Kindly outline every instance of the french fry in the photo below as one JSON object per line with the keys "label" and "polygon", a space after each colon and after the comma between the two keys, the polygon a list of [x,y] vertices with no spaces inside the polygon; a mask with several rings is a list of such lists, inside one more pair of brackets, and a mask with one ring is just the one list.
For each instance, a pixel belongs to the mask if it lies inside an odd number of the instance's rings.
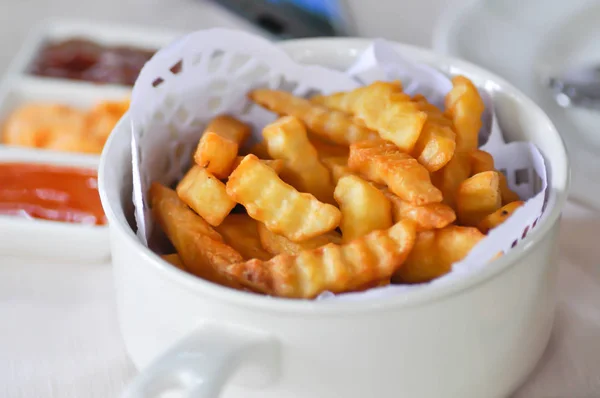
{"label": "french fry", "polygon": [[309,134],[309,139],[311,143],[317,151],[318,155],[321,160],[328,157],[348,157],[349,153],[349,147],[345,146],[333,144],[328,143],[312,134]]}
{"label": "french fry", "polygon": [[274,256],[262,248],[258,232],[258,222],[253,219],[246,214],[231,214],[215,229],[221,234],[225,241],[229,245],[241,254],[245,261],[254,258],[267,261]]}
{"label": "french fry", "polygon": [[218,116],[211,121],[200,140],[194,156],[194,159],[197,165],[205,168],[219,179],[223,179],[227,177],[231,171],[240,146],[243,144],[250,134],[251,127],[229,116]]}
{"label": "french fry", "polygon": [[455,221],[456,215],[453,209],[447,205],[442,203],[433,203],[417,206],[401,199],[386,188],[383,188],[382,191],[392,204],[392,210],[393,222],[398,222],[404,219],[412,220],[416,225],[417,231],[423,231],[443,228]]}
{"label": "french fry", "polygon": [[479,223],[478,228],[482,233],[487,234],[491,229],[495,228],[501,224],[505,221],[520,207],[524,205],[524,201],[514,201],[502,207],[496,211],[492,213],[487,216]]}
{"label": "french fry", "polygon": [[460,224],[468,226],[476,226],[486,217],[500,208],[502,201],[499,186],[499,173],[495,171],[487,171],[475,175],[462,182],[459,188],[457,198],[457,214]]}
{"label": "french fry", "polygon": [[482,172],[495,170],[494,161],[492,155],[485,151],[480,149],[470,150],[469,153],[471,169],[471,176]]}
{"label": "french fry", "polygon": [[266,224],[271,231],[282,235],[293,241],[302,241],[335,229],[339,224],[342,213],[334,206],[320,202],[313,195],[306,193],[300,193],[291,186],[283,182],[277,175],[274,170],[264,164],[254,155],[247,155],[230,176],[226,186],[227,192],[232,199],[244,206],[251,217]]}
{"label": "french fry", "polygon": [[[269,159],[260,159],[261,162],[270,167],[278,174],[281,174],[285,167],[285,162],[281,159],[271,159],[269,156]],[[243,160],[244,156],[237,156],[233,164],[232,170],[234,170],[238,167],[242,160]]]}
{"label": "french fry", "polygon": [[428,231],[423,231],[418,233],[413,249],[404,263],[394,274],[392,278],[393,283],[411,284],[428,282],[449,272],[452,268],[452,264],[462,260],[479,241],[485,237],[477,228],[450,225],[444,228]]}
{"label": "french fry", "polygon": [[276,234],[271,231],[262,223],[258,223],[258,231],[262,247],[268,252],[274,255],[285,254],[296,255],[305,250],[312,250],[326,245],[330,243],[339,244],[342,242],[342,238],[340,234],[335,231],[331,231],[313,238],[299,242],[294,242],[281,235]]}
{"label": "french fry", "polygon": [[328,157],[322,159],[323,164],[328,168],[331,174],[332,179],[333,183],[337,185],[339,179],[346,175],[354,174],[348,165],[348,157]]}
{"label": "french fry", "polygon": [[348,166],[373,182],[384,184],[395,194],[405,200],[417,205],[442,201],[442,193],[432,184],[429,173],[425,167],[420,164],[411,156],[402,152],[393,144],[383,141],[370,140],[350,145],[350,155],[348,161]]}
{"label": "french fry", "polygon": [[351,242],[340,245],[330,244],[316,249],[303,251],[296,255],[279,254],[267,262],[255,259],[223,267],[223,269],[229,276],[256,291],[275,296],[289,298],[313,298],[325,291],[336,293],[358,289],[372,282],[384,280],[392,275],[402,264],[412,249],[415,238],[414,224],[409,221],[402,221],[386,230],[377,230]]}
{"label": "french fry", "polygon": [[468,153],[460,152],[455,152],[453,157],[446,166],[431,175],[431,179],[433,183],[443,194],[443,198],[442,202],[456,210],[456,198],[459,186],[465,180],[470,177],[471,164]]}
{"label": "french fry", "polygon": [[482,124],[481,118],[485,107],[484,103],[477,89],[469,79],[463,76],[457,76],[452,79],[453,87],[446,97],[445,102],[445,107],[447,112],[452,120],[455,127],[457,150],[462,151],[466,151],[473,150],[478,148],[478,134]]}
{"label": "french fry", "polygon": [[186,270],[184,265],[181,259],[177,253],[173,253],[175,254],[161,255],[161,258],[177,268],[178,268],[184,271]]}
{"label": "french fry", "polygon": [[364,127],[354,124],[351,117],[341,112],[332,110],[320,105],[314,104],[307,99],[296,97],[287,92],[274,90],[262,89],[258,89],[251,92],[249,96],[253,101],[270,110],[281,115],[287,115],[294,116],[301,120],[311,132],[319,136],[324,139],[340,145],[348,145],[354,142],[377,137],[377,133]]}
{"label": "french fry", "polygon": [[223,238],[206,221],[191,210],[184,202],[180,200],[176,192],[158,183],[152,183],[149,193],[153,217],[174,246],[187,270],[195,275],[212,282],[238,289],[242,288],[238,283],[223,275],[217,270],[226,265],[243,261],[243,257],[235,250],[223,242]]}
{"label": "french fry", "polygon": [[338,93],[331,96],[314,97],[313,101],[351,114],[358,119],[367,127],[378,132],[380,137],[393,143],[404,152],[409,153],[413,151],[427,118],[427,114],[419,110],[408,95],[401,92],[401,86],[396,82],[383,82],[379,81],[366,86],[360,87],[348,93]]}
{"label": "french fry", "polygon": [[180,199],[193,209],[200,216],[213,226],[218,226],[232,210],[236,203],[228,196],[224,183],[220,181],[207,170],[196,165],[194,165],[177,185],[176,190]]}
{"label": "french fry", "polygon": [[310,193],[322,202],[333,203],[333,192],[334,188],[329,171],[320,161],[317,152],[308,139],[305,127],[298,119],[292,116],[287,116],[281,118],[265,127],[262,133],[266,143],[269,153],[273,159],[281,159],[285,161],[285,167],[281,175],[284,180],[300,191]]}
{"label": "french fry", "polygon": [[[495,170],[494,161],[492,155],[485,151],[478,149],[470,152],[469,153],[471,161],[471,176],[485,171],[491,171]],[[509,188],[506,177],[503,173],[499,172],[500,182],[500,189],[502,197],[502,204],[505,205],[520,200],[519,196]]]}
{"label": "french fry", "polygon": [[342,233],[343,241],[347,242],[365,235],[375,230],[379,230],[389,228],[392,224],[392,217],[391,204],[388,198],[379,190],[363,179],[355,175],[343,176],[338,182],[334,194],[335,199],[339,205],[342,215],[340,226]]}
{"label": "french fry", "polygon": [[253,154],[257,156],[258,158],[267,160],[271,158],[268,152],[267,145],[265,141],[261,141],[251,146],[248,154]]}

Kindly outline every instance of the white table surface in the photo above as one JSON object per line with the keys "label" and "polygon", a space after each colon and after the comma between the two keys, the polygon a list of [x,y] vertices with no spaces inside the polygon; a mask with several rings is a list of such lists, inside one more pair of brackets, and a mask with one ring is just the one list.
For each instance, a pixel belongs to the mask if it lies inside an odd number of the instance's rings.
{"label": "white table surface", "polygon": [[[117,323],[110,264],[93,265],[53,263],[47,260],[22,259],[3,257],[0,252],[0,397],[15,398],[100,398],[115,397],[135,372],[124,351]],[[600,396],[600,250],[596,237],[600,227],[600,215],[571,203],[564,214],[560,242],[561,247],[560,296],[556,324],[550,345],[538,367],[515,398],[591,398]],[[0,0],[0,73],[4,72],[29,30],[46,17],[77,17],[108,22],[131,23],[187,30],[213,26],[243,27],[251,29],[247,24],[209,4],[192,0],[82,0]],[[397,12],[398,25],[394,26],[390,12],[383,12],[383,23],[377,24],[374,12],[361,13],[365,20],[359,22],[360,31],[367,36],[381,35],[415,44],[428,45],[432,26],[445,0],[407,0],[402,3],[411,13]],[[387,11],[397,6],[390,0],[382,5]]]}

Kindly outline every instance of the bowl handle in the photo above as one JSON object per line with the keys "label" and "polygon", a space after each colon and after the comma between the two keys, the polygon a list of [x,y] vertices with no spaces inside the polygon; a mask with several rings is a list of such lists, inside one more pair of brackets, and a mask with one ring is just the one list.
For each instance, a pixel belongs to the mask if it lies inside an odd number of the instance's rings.
{"label": "bowl handle", "polygon": [[217,398],[230,377],[240,370],[240,384],[250,387],[259,388],[270,384],[278,377],[279,365],[279,344],[274,337],[263,332],[232,326],[206,324],[175,343],[138,374],[125,390],[122,398],[153,398],[173,389],[184,389],[184,398]]}

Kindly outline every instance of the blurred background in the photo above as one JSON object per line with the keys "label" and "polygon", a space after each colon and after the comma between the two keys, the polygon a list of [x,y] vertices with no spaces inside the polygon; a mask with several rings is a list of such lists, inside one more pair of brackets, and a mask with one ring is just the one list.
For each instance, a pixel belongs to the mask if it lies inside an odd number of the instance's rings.
{"label": "blurred background", "polygon": [[107,0],[100,1],[81,0],[1,0],[0,5],[0,15],[6,17],[0,25],[0,73],[5,72],[11,60],[17,53],[28,33],[43,21],[52,18],[85,19],[97,22],[124,23],[171,30],[189,31],[218,26],[239,28],[261,33],[274,38],[343,35],[353,35],[371,37],[380,36],[422,46],[430,46],[432,27],[447,1],[441,0],[429,0],[409,1],[387,0],[366,1],[362,0]]}

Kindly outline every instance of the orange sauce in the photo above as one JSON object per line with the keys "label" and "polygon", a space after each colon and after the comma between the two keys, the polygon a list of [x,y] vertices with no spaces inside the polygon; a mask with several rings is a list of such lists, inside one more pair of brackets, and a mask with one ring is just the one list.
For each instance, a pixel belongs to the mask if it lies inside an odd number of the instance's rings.
{"label": "orange sauce", "polygon": [[0,214],[18,216],[26,218],[36,218],[63,222],[94,225],[102,225],[107,223],[101,204],[97,186],[97,175],[96,170],[39,164],[17,163],[0,163]]}

